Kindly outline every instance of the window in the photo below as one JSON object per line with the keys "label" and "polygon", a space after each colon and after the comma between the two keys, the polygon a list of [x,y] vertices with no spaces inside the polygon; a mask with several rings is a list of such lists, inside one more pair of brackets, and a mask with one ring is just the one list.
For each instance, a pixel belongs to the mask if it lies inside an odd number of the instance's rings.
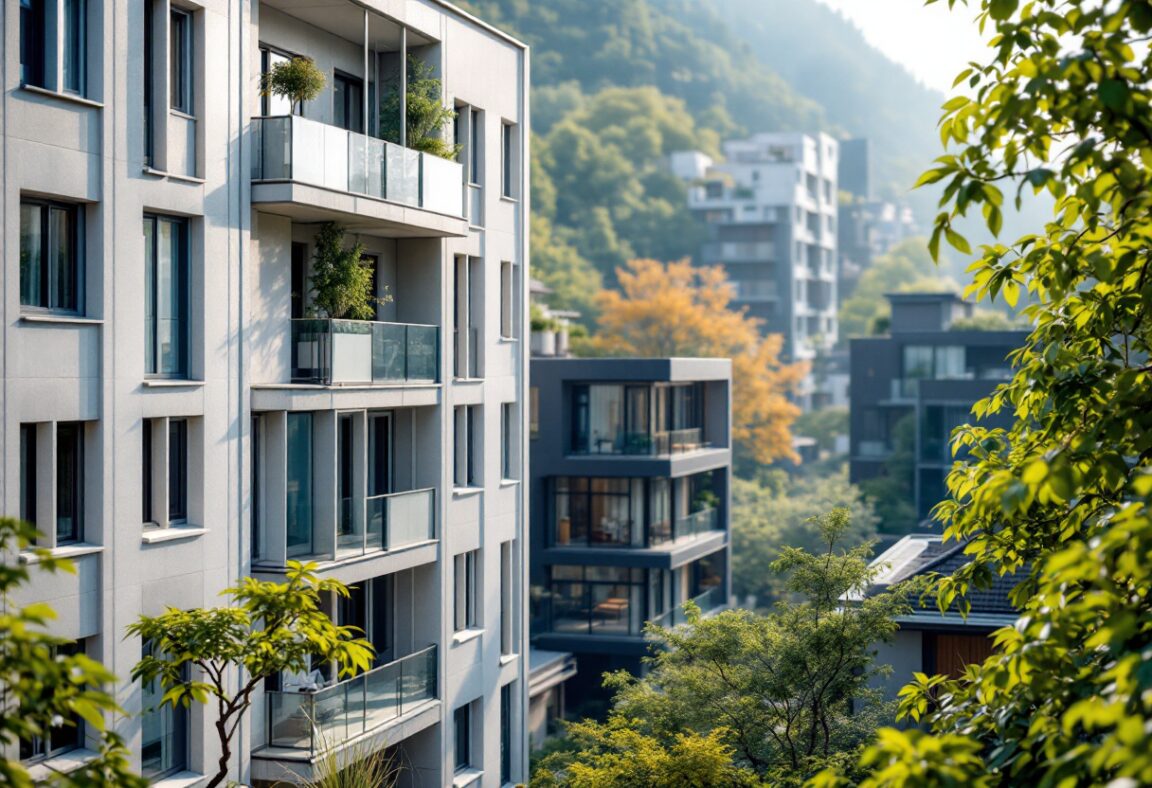
{"label": "window", "polygon": [[170,105],[172,109],[187,114],[193,114],[193,90],[192,71],[193,59],[192,16],[188,11],[172,8],[170,13],[169,66],[170,88]]}
{"label": "window", "polygon": [[334,76],[333,86],[334,116],[335,126],[361,134],[364,130],[364,111],[364,85],[361,79],[337,71]]}
{"label": "window", "polygon": [[306,555],[312,552],[313,542],[312,523],[313,443],[312,436],[313,426],[311,413],[287,413],[287,426],[286,544],[288,556]]}
{"label": "window", "polygon": [[455,710],[453,717],[454,725],[454,767],[457,772],[470,768],[472,764],[471,752],[472,724],[471,704],[465,704]]}
{"label": "window", "polygon": [[37,475],[36,424],[20,424],[20,508],[19,515],[22,521],[35,524],[37,516],[36,506],[37,494]]}
{"label": "window", "polygon": [[508,480],[517,479],[517,470],[515,466],[516,449],[515,408],[514,403],[503,403],[501,407],[502,435],[502,478]]}
{"label": "window", "polygon": [[[19,757],[21,761],[32,762],[62,754],[71,750],[77,749],[83,745],[85,738],[85,723],[78,714],[72,712],[67,719],[50,728],[44,737],[36,736],[27,739],[21,738],[19,744]],[[53,654],[58,657],[71,657],[85,652],[84,640],[72,643],[56,645],[51,647]]]}
{"label": "window", "polygon": [[481,428],[480,419],[480,406],[456,406],[454,416],[455,425],[454,456],[454,486],[459,487],[474,487],[479,485],[478,434]]}
{"label": "window", "polygon": [[477,627],[477,571],[478,551],[474,550],[454,556],[454,631],[461,631]]}
{"label": "window", "polygon": [[[645,543],[645,484],[644,479],[567,477],[555,477],[553,484],[553,503],[554,525],[551,544],[558,547],[642,547]],[[662,522],[663,528],[657,527],[657,521],[653,519],[652,543],[665,540],[657,535],[670,530],[670,523]],[[651,516],[655,519],[657,512],[653,511]]]}
{"label": "window", "polygon": [[59,423],[57,428],[56,487],[56,545],[79,542],[83,540],[83,502],[84,498],[83,449],[83,423]]}
{"label": "window", "polygon": [[337,623],[341,626],[352,626],[357,628],[374,647],[374,665],[378,667],[394,660],[393,617],[394,577],[388,574],[349,587],[349,596],[338,598],[337,611]]}
{"label": "window", "polygon": [[470,109],[469,114],[470,124],[469,167],[469,183],[476,185],[481,185],[481,161],[482,149],[481,145],[482,135],[482,113],[476,109]]}
{"label": "window", "polygon": [[145,214],[143,221],[145,248],[145,317],[146,359],[145,370],[147,374],[162,377],[182,377],[187,374],[188,348],[188,275],[187,224],[183,219]]}
{"label": "window", "polygon": [[87,7],[86,0],[63,0],[63,90],[83,96],[86,88],[86,49]]}
{"label": "window", "polygon": [[615,567],[554,565],[550,569],[549,593],[552,600],[550,630],[567,634],[610,634],[639,635],[643,633],[644,621],[666,612],[662,609],[653,609],[646,615],[643,603],[649,573],[662,571]]}
{"label": "window", "polygon": [[46,87],[45,80],[46,36],[45,12],[46,0],[20,0],[20,78],[22,84],[42,87]]}
{"label": "window", "polygon": [[539,422],[540,418],[539,407],[539,387],[530,387],[529,395],[530,415],[530,439],[536,439],[539,434]]}
{"label": "window", "polygon": [[168,517],[170,522],[184,521],[187,517],[187,479],[188,463],[187,459],[188,437],[187,420],[175,419],[169,421],[168,452]]}
{"label": "window", "polygon": [[20,291],[21,305],[63,312],[80,313],[82,301],[82,213],[76,205],[46,201],[22,199],[21,206],[20,247]]}
{"label": "window", "polygon": [[290,319],[300,319],[305,317],[305,297],[309,287],[307,283],[307,243],[293,242],[291,247],[290,296]]}
{"label": "window", "polygon": [[501,314],[501,338],[513,338],[515,334],[515,311],[514,306],[516,299],[516,273],[514,265],[510,262],[501,262],[501,298],[500,302]]}
{"label": "window", "polygon": [[142,521],[147,525],[162,527],[184,524],[188,519],[189,423],[186,419],[157,418],[144,421],[142,431]]}
{"label": "window", "polygon": [[[189,709],[180,704],[161,704],[164,694],[164,690],[159,679],[142,685],[142,719],[141,773],[146,779],[155,780],[176,772],[184,770],[187,766],[188,738],[188,719]],[[145,642],[142,647],[142,656],[149,656],[153,650],[151,642]]]}
{"label": "window", "polygon": [[[269,94],[261,97],[261,113],[266,116],[284,116],[292,114],[303,115],[303,106],[298,103],[294,106],[290,100],[286,97]],[[268,73],[275,66],[289,61],[294,55],[262,46],[260,50],[262,75]]]}
{"label": "window", "polygon": [[513,560],[513,541],[501,543],[500,554],[500,619],[501,655],[508,655],[514,653],[513,614],[513,590],[514,580],[512,572]]}
{"label": "window", "polygon": [[516,164],[515,159],[516,148],[515,143],[515,124],[502,123],[502,195],[510,198],[515,197]]}
{"label": "window", "polygon": [[457,378],[478,378],[481,374],[480,322],[484,307],[482,283],[482,259],[474,257],[457,256],[455,260],[453,279],[453,330],[454,344],[453,375]]}
{"label": "window", "polygon": [[512,779],[512,695],[512,684],[508,684],[501,687],[500,722],[501,745],[500,756],[500,780],[502,784],[510,783]]}
{"label": "window", "polygon": [[261,502],[263,486],[261,481],[262,471],[261,457],[263,449],[263,438],[262,419],[259,415],[252,417],[251,426],[251,463],[250,474],[251,498],[250,523],[251,557],[253,561],[259,560],[262,556],[263,543],[261,530],[262,510]]}

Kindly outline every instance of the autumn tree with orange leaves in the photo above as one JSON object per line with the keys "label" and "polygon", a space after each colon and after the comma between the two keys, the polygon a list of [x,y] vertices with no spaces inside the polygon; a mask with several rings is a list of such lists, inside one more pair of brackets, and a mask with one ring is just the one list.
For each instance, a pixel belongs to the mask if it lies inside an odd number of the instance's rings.
{"label": "autumn tree with orange leaves", "polygon": [[733,392],[732,437],[739,453],[760,464],[796,457],[791,445],[791,426],[801,410],[787,398],[808,371],[805,364],[783,364],[778,357],[784,341],[780,335],[761,336],[759,321],[729,307],[734,292],[721,267],[695,267],[687,260],[665,264],[655,260],[637,259],[616,270],[621,291],[607,290],[599,293],[598,333],[587,343],[593,352],[618,356],[661,357],[719,357],[733,359]]}

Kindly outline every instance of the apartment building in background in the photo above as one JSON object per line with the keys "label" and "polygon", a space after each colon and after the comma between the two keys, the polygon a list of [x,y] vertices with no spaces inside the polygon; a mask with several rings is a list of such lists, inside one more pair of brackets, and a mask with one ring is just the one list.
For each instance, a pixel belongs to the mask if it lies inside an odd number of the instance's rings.
{"label": "apartment building in background", "polygon": [[[646,621],[671,626],[684,621],[683,605],[691,599],[706,613],[725,607],[730,595],[729,494],[731,457],[730,424],[731,362],[726,359],[647,359],[536,357],[531,360],[530,419],[530,594],[532,649],[541,668],[538,686],[566,664],[567,655],[575,655],[575,677],[567,676],[568,704],[607,699],[600,680],[605,671],[623,668],[638,674],[650,644],[643,631]],[[535,726],[552,713],[541,708]],[[538,701],[556,708],[555,698]]]}
{"label": "apartment building in background", "polygon": [[[889,335],[850,339],[850,481],[856,483],[888,473],[888,460],[901,448],[912,451],[914,506],[920,520],[928,519],[932,506],[946,496],[945,479],[955,460],[965,457],[963,452],[953,456],[950,441],[953,428],[976,421],[971,412],[972,404],[992,393],[997,385],[1012,376],[1009,353],[1025,344],[1027,330],[986,331],[964,326],[964,321],[972,315],[972,305],[952,293],[899,293],[886,296],[892,305]],[[979,426],[1004,427],[1011,425],[1011,414],[1006,412],[982,419]],[[900,447],[901,433],[912,434],[911,446]]]}
{"label": "apartment building in background", "polygon": [[[219,605],[219,592],[243,576],[282,580],[288,560],[316,561],[318,573],[354,587],[350,599],[326,601],[334,621],[361,627],[377,650],[370,672],[340,681],[328,665],[267,680],[239,731],[230,778],[253,785],[303,782],[323,758],[383,750],[395,756],[402,785],[499,785],[527,779],[526,483],[528,140],[528,52],[522,44],[441,0],[319,0],[312,2],[25,0],[5,5],[2,195],[4,278],[0,449],[2,510],[38,524],[43,546],[76,562],[76,575],[35,575],[18,602],[47,601],[60,614],[51,631],[119,675],[114,697],[126,713],[108,721],[130,746],[133,767],[159,786],[201,786],[219,758],[211,716],[203,707],[159,708],[160,689],[127,678],[149,645],[123,635],[139,614]],[[373,321],[327,320],[317,310],[310,279],[319,231],[329,222],[344,228],[346,246],[361,243],[379,299]],[[407,124],[379,117],[383,99],[398,90],[409,58],[431,69],[457,118],[445,132],[460,148],[456,160],[442,159],[381,137]],[[8,752],[41,775],[82,761],[96,745],[96,732],[80,721]],[[261,73],[292,56],[310,57],[326,77],[321,95],[301,105],[258,92]]]}
{"label": "apartment building in background", "polygon": [[734,287],[733,305],[763,321],[763,331],[785,336],[784,355],[791,360],[806,360],[835,345],[837,337],[837,290],[838,143],[827,134],[761,133],[744,140],[733,140],[723,143],[723,164],[695,151],[672,154],[672,172],[691,183],[688,200],[690,209],[705,225],[709,236],[696,259],[700,265],[722,265]]}

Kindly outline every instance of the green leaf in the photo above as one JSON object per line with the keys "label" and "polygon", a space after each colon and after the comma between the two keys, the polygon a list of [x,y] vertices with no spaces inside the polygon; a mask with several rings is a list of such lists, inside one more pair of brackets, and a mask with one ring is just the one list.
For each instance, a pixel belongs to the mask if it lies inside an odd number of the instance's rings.
{"label": "green leaf", "polygon": [[1009,19],[1016,10],[1018,6],[1018,0],[990,0],[988,4],[989,15],[993,20],[1000,21]]}
{"label": "green leaf", "polygon": [[944,230],[946,238],[949,244],[958,251],[964,254],[971,254],[971,248],[967,240],[961,235],[950,227],[945,227]]}
{"label": "green leaf", "polygon": [[1101,82],[1099,92],[1101,99],[1106,107],[1115,111],[1124,111],[1127,106],[1129,98],[1129,89],[1127,83],[1120,80],[1112,79],[1108,79]]}

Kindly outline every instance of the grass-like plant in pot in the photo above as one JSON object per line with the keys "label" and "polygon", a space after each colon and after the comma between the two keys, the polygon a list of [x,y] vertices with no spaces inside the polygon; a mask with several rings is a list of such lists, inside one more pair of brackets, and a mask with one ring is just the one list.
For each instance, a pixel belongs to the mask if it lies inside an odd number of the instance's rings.
{"label": "grass-like plant in pot", "polygon": [[[433,67],[410,55],[408,59],[408,73],[406,97],[406,146],[411,149],[432,154],[446,159],[456,159],[462,146],[447,141],[444,136],[444,128],[457,116],[455,111],[443,105],[441,81],[435,77]],[[380,106],[380,120],[383,138],[394,143],[400,143],[401,93],[398,79],[392,83],[390,91]]]}
{"label": "grass-like plant in pot", "polygon": [[364,258],[364,247],[359,242],[347,250],[344,245],[345,229],[337,223],[329,222],[321,227],[315,238],[313,268],[310,278],[313,296],[312,305],[320,317],[335,319],[374,320],[376,304],[391,302],[391,294],[379,297],[373,292],[374,280],[372,268]]}

